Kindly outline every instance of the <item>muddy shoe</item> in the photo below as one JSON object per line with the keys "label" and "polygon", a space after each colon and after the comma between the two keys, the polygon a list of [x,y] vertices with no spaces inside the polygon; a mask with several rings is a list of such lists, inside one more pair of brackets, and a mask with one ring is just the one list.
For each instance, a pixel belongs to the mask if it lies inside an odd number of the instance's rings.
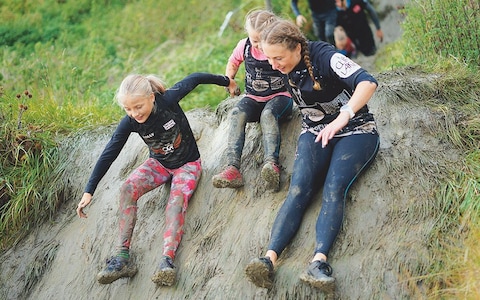
{"label": "muddy shoe", "polygon": [[104,284],[109,284],[118,279],[124,277],[133,277],[137,273],[137,269],[135,265],[131,264],[128,259],[122,258],[123,257],[114,256],[107,260],[107,264],[106,268],[97,275],[97,279],[99,283]]}
{"label": "muddy shoe", "polygon": [[265,163],[261,171],[262,178],[263,178],[266,183],[266,188],[274,191],[278,191],[279,190],[280,178],[280,174],[281,170],[279,165],[275,163],[271,162],[266,162],[268,163]]}
{"label": "muddy shoe", "polygon": [[213,175],[212,182],[214,187],[219,188],[238,188],[244,185],[242,176],[240,172],[236,167],[232,166],[228,166],[225,170],[218,174],[214,176]]}
{"label": "muddy shoe", "polygon": [[271,258],[265,257],[256,258],[251,261],[247,266],[245,270],[246,275],[250,281],[256,285],[256,286],[270,289],[273,285],[273,281],[274,271],[273,264],[270,259]]}
{"label": "muddy shoe", "polygon": [[171,286],[175,283],[176,277],[176,268],[171,258],[167,256],[164,256],[161,261],[158,268],[151,279],[153,282],[159,285]]}
{"label": "muddy shoe", "polygon": [[319,289],[326,293],[333,293],[335,290],[335,278],[331,277],[332,273],[332,268],[327,262],[323,261],[312,261],[309,265],[305,273],[303,273],[300,277],[301,280],[309,284],[314,287]]}

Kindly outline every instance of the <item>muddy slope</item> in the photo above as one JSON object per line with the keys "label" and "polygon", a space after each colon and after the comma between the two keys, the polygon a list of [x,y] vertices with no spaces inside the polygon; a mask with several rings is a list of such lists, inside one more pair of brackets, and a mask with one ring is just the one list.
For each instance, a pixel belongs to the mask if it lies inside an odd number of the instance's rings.
{"label": "muddy slope", "polygon": [[[119,187],[130,171],[148,156],[143,143],[134,135],[97,189],[93,202],[87,211],[88,219],[77,219],[74,210],[93,165],[113,129],[104,129],[101,135],[82,135],[73,140],[62,149],[71,159],[71,171],[65,175],[65,185],[70,193],[63,210],[54,223],[40,227],[26,239],[0,257],[0,299],[322,299],[324,295],[299,282],[299,276],[310,259],[314,244],[315,220],[320,208],[320,201],[316,201],[309,209],[298,235],[284,253],[277,270],[274,288],[269,291],[254,286],[244,277],[244,268],[250,259],[264,253],[273,220],[287,192],[300,120],[298,110],[292,120],[282,126],[283,142],[280,156],[284,167],[280,192],[274,193],[264,190],[259,176],[263,154],[260,128],[253,124],[247,126],[247,142],[244,150],[242,170],[246,183],[244,188],[237,190],[212,188],[211,177],[222,168],[222,153],[226,144],[227,112],[237,99],[223,101],[216,111],[196,110],[187,113],[197,138],[203,160],[204,172],[198,188],[192,199],[187,213],[185,233],[176,261],[180,269],[176,286],[158,288],[149,280],[161,254],[165,204],[169,190],[163,187],[155,190],[140,199],[137,225],[135,229],[132,250],[140,271],[133,279],[121,279],[109,285],[101,285],[96,282],[95,276],[113,250],[117,235],[116,211]],[[457,151],[438,134],[453,125],[442,114],[422,105],[425,95],[432,95],[431,84],[436,78],[407,70],[377,74],[380,85],[370,104],[371,110],[375,113],[381,135],[381,149],[374,164],[354,186],[347,203],[344,226],[330,255],[337,283],[336,296],[341,299],[406,299],[422,294],[421,285],[411,278],[422,274],[430,261],[426,239],[436,220],[430,210],[438,184],[458,158]]]}

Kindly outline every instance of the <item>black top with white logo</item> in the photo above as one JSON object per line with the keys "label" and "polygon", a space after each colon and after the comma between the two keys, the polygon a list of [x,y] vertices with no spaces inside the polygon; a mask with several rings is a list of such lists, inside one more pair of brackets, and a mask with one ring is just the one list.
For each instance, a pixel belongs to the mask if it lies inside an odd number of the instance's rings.
{"label": "black top with white logo", "polygon": [[137,132],[149,148],[150,157],[157,159],[164,167],[171,169],[175,169],[180,167],[186,163],[197,160],[200,156],[198,148],[189,123],[184,113],[179,104],[179,101],[195,88],[198,84],[214,84],[222,86],[228,86],[230,81],[228,77],[221,75],[216,75],[205,73],[193,73],[177,83],[171,88],[166,90],[164,94],[155,93],[155,105],[153,110],[149,117],[144,123],[140,123],[126,115],[120,122],[97,162],[84,191],[93,195],[98,184],[120,152],[132,132]]}

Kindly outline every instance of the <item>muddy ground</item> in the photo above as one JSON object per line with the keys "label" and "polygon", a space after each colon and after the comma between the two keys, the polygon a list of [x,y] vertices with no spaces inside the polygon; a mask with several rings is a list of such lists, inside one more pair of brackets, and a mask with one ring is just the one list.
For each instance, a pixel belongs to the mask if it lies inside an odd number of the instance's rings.
{"label": "muddy ground", "polygon": [[[161,255],[165,205],[169,189],[163,186],[140,198],[138,218],[131,249],[139,270],[136,276],[130,279],[121,279],[109,285],[96,283],[95,276],[103,267],[105,261],[112,253],[117,237],[117,205],[120,185],[129,173],[147,157],[146,147],[134,134],[98,187],[92,203],[87,209],[88,219],[77,219],[75,209],[94,164],[114,128],[103,128],[96,133],[80,135],[61,146],[65,157],[69,157],[70,170],[64,177],[64,187],[68,192],[62,209],[55,220],[35,229],[28,237],[0,257],[0,299],[322,299],[326,296],[299,281],[299,276],[308,264],[314,245],[315,223],[321,204],[319,200],[312,204],[295,239],[282,255],[277,269],[273,290],[257,288],[244,277],[244,269],[249,260],[264,253],[273,220],[287,193],[300,121],[300,114],[295,110],[294,118],[282,126],[282,146],[280,158],[284,168],[279,192],[266,191],[261,184],[260,175],[263,153],[259,124],[249,124],[241,169],[246,183],[243,188],[236,190],[212,188],[211,177],[223,168],[222,154],[227,140],[227,113],[237,99],[225,99],[214,112],[200,109],[187,112],[201,151],[204,170],[201,180],[188,208],[184,235],[176,260],[179,270],[176,286],[157,288],[150,278]],[[335,299],[403,299],[418,298],[423,292],[420,278],[432,260],[427,239],[436,220],[430,211],[439,182],[448,174],[449,167],[460,158],[458,151],[439,134],[452,125],[444,114],[423,105],[423,100],[430,95],[434,76],[407,69],[374,74],[381,84],[369,105],[377,120],[381,137],[381,149],[374,164],[354,185],[346,205],[344,225],[329,258],[337,281]],[[400,15],[394,10],[389,13],[390,27],[384,21],[385,43],[398,38]],[[363,58],[367,68],[371,58]]]}

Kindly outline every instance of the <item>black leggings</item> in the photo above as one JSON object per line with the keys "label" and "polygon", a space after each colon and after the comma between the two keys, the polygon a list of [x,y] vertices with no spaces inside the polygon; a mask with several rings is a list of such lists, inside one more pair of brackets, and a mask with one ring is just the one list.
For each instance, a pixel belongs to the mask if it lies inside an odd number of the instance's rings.
{"label": "black leggings", "polygon": [[263,135],[264,157],[265,162],[270,161],[278,163],[279,154],[281,139],[279,124],[282,120],[288,119],[292,113],[293,101],[290,97],[284,96],[277,96],[266,102],[258,102],[248,97],[242,98],[234,107],[230,115],[230,123],[227,154],[228,164],[240,168],[240,162],[245,140],[245,128],[247,122],[260,122]]}
{"label": "black leggings", "polygon": [[269,250],[273,250],[279,256],[295,235],[300,226],[305,210],[314,199],[315,194],[323,185],[322,206],[316,223],[316,242],[315,253],[323,253],[326,257],[341,227],[343,221],[345,201],[349,189],[361,172],[367,168],[376,156],[379,146],[379,136],[375,133],[356,134],[344,137],[334,138],[330,140],[326,148],[322,148],[322,142],[314,143],[315,135],[307,131],[299,136],[295,162],[288,194],[286,199],[279,211],[272,228]]}

